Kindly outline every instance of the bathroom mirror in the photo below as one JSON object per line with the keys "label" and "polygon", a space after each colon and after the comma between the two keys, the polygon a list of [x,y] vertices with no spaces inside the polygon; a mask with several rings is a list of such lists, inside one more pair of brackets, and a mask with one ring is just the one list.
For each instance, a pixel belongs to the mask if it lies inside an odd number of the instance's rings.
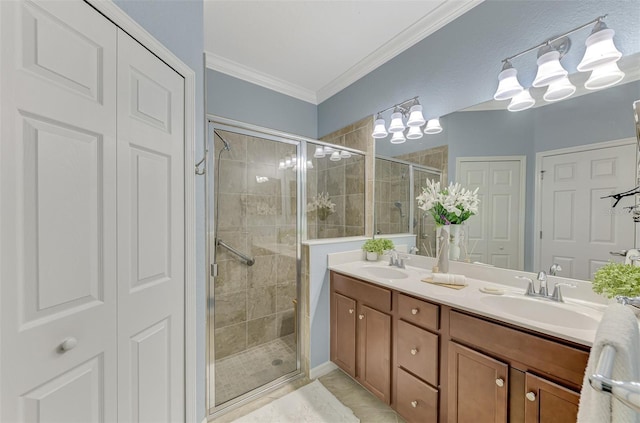
{"label": "bathroom mirror", "polygon": [[[629,74],[624,83],[596,92],[580,90],[571,98],[514,113],[505,110],[508,102],[491,101],[440,117],[443,132],[398,144],[390,144],[388,139],[377,139],[375,156],[400,158],[405,161],[430,165],[442,172],[443,183],[457,181],[472,189],[480,187],[481,204],[479,214],[467,220],[466,239],[467,256],[459,259],[530,271],[548,269],[551,263],[558,262],[563,267],[562,276],[590,280],[594,271],[610,259],[621,259],[608,253],[636,247],[636,229],[629,208],[635,205],[636,196],[623,197],[614,209],[615,198],[602,198],[637,186],[636,133],[632,104],[640,98],[640,83],[637,75]],[[377,192],[381,184],[375,184],[376,197],[402,195],[394,192]],[[432,255],[433,251],[416,242],[421,254]],[[419,218],[424,212],[415,207],[414,213]],[[544,90],[531,94],[541,99]]]}

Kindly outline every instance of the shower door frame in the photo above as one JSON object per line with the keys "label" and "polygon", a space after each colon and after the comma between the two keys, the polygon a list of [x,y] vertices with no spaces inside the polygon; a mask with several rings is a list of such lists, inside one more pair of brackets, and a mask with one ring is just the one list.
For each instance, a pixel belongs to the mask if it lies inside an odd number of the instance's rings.
{"label": "shower door frame", "polygon": [[[207,332],[206,349],[206,413],[208,420],[250,401],[263,394],[275,389],[283,384],[303,376],[302,370],[301,351],[302,330],[306,330],[301,323],[302,319],[300,302],[302,298],[302,266],[301,261],[303,234],[303,228],[306,228],[306,216],[302,209],[306,201],[306,173],[301,165],[296,168],[296,272],[297,276],[296,293],[298,304],[295,310],[296,328],[296,370],[282,376],[228,401],[216,406],[215,401],[215,387],[210,384],[215,381],[215,371],[214,366],[210,361],[215,355],[213,338],[210,334],[210,315],[215,304],[215,297],[211,285],[215,272],[215,247],[212,243],[211,236],[217,229],[213,227],[214,217],[214,203],[216,193],[212,191],[216,184],[213,178],[216,173],[215,140],[213,136],[213,129],[232,132],[240,134],[293,145],[297,147],[297,163],[306,163],[306,142],[318,142],[315,140],[238,121],[213,115],[207,113],[207,122],[206,133],[208,147],[206,157],[207,176],[205,186],[205,225],[207,237],[205,249],[206,253],[206,281],[207,316],[206,327]],[[213,400],[211,394],[212,388],[214,392]]]}

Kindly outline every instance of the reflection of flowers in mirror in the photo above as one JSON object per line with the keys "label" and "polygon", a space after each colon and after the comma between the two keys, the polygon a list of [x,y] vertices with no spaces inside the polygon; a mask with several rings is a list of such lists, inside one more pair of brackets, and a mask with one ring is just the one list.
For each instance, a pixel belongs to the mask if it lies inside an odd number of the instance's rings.
{"label": "reflection of flowers in mirror", "polygon": [[438,225],[461,224],[472,216],[478,213],[479,198],[478,197],[478,187],[473,191],[468,190],[458,183],[450,183],[447,188],[441,189],[440,183],[432,180],[427,180],[427,186],[422,188],[422,193],[416,199],[418,203],[418,208],[431,213]]}
{"label": "reflection of flowers in mirror", "polygon": [[315,212],[320,220],[324,220],[331,214],[335,212],[336,203],[332,202],[328,193],[324,192],[313,197],[307,205],[307,212],[311,213]]}

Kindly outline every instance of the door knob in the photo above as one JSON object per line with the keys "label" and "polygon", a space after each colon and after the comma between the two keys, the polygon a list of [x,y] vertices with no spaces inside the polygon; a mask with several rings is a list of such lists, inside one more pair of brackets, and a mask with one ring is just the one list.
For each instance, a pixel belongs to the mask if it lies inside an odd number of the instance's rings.
{"label": "door knob", "polygon": [[414,348],[410,350],[411,355],[416,355],[418,353],[418,349],[416,348]]}
{"label": "door knob", "polygon": [[358,316],[360,320],[364,319],[365,315],[363,314],[361,314]]}
{"label": "door knob", "polygon": [[354,310],[355,309],[349,309],[349,314],[353,314]]}
{"label": "door knob", "polygon": [[72,337],[68,337],[70,338],[66,338],[60,345],[59,348],[61,352],[65,352],[71,350],[76,347],[78,342],[76,338]]}
{"label": "door knob", "polygon": [[496,385],[499,387],[503,387],[504,385],[504,380],[502,378],[498,378],[497,380],[496,378]]}
{"label": "door knob", "polygon": [[530,401],[532,401],[532,402],[536,400],[536,396],[534,392],[529,392],[526,394],[526,398]]}
{"label": "door knob", "polygon": [[417,315],[419,311],[419,309],[417,308],[413,308],[411,311],[412,315]]}
{"label": "door knob", "polygon": [[414,408],[416,408],[418,404],[418,401],[414,400],[415,401],[411,401],[411,406]]}

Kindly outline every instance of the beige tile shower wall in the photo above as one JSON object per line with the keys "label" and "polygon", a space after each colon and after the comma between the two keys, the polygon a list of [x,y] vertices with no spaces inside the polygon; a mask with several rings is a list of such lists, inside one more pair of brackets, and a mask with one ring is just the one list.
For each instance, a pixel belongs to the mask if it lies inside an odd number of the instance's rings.
{"label": "beige tile shower wall", "polygon": [[[405,233],[409,231],[409,216],[410,200],[409,195],[410,191],[409,166],[404,164],[392,162],[387,160],[377,159],[375,169],[375,187],[376,191],[375,206],[375,225],[376,233],[384,234],[399,233]],[[400,203],[401,209],[396,206],[396,202]]]}
{"label": "beige tile shower wall", "polygon": [[[375,153],[374,146],[374,140],[371,136],[374,120],[373,116],[370,116],[325,136],[320,140],[330,143],[360,150],[365,152],[365,175],[366,181],[364,189],[364,235],[373,235],[374,207],[374,157]],[[355,227],[351,226],[353,230],[345,232],[344,236],[359,235],[363,235],[363,232],[355,233]]]}
{"label": "beige tile shower wall", "polygon": [[396,158],[406,161],[438,169],[442,171],[442,180],[444,184],[448,184],[448,146],[446,145],[403,155],[396,156]]}
{"label": "beige tile shower wall", "polygon": [[221,247],[217,247],[218,276],[214,286],[215,303],[212,326],[214,330],[215,359],[220,359],[295,332],[296,268],[296,174],[291,170],[278,170],[278,161],[287,154],[295,154],[295,146],[226,132],[221,133],[231,143],[231,150],[222,152],[220,164],[218,237],[229,245],[255,258],[255,264],[250,267]]}

